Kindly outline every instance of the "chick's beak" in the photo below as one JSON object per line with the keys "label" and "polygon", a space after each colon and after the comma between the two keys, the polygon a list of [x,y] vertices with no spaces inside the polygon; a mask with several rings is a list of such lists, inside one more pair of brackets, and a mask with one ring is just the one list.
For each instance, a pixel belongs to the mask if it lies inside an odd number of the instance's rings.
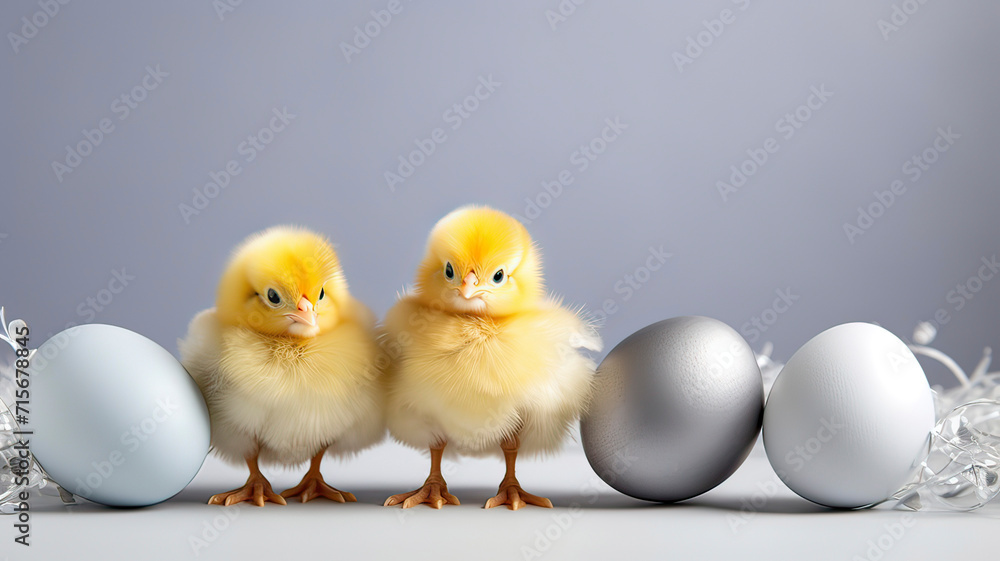
{"label": "chick's beak", "polygon": [[302,323],[311,326],[317,326],[317,314],[314,310],[313,304],[303,295],[298,302],[297,311],[285,315],[294,322]]}
{"label": "chick's beak", "polygon": [[470,299],[477,291],[478,279],[474,272],[469,272],[464,279],[460,291],[462,295],[465,299]]}

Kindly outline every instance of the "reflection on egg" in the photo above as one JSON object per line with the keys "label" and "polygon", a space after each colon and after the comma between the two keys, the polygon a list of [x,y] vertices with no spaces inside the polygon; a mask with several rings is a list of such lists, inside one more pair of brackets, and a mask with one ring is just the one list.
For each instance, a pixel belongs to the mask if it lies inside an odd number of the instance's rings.
{"label": "reflection on egg", "polygon": [[210,423],[206,404],[195,382],[169,352],[147,338],[119,327],[92,324],[79,326],[61,332],[42,345],[32,359],[30,428],[35,431],[30,444],[32,453],[51,478],[71,492],[95,502],[113,506],[144,506],[164,501],[182,490],[198,472],[209,450]]}
{"label": "reflection on egg", "polygon": [[763,435],[766,452],[772,467],[790,489],[808,500],[831,507],[853,508],[871,505],[887,498],[905,484],[935,422],[932,392],[916,358],[903,341],[881,327],[865,323],[848,323],[831,328],[810,340],[797,351],[780,372],[768,397],[764,417]]}
{"label": "reflection on egg", "polygon": [[728,478],[748,456],[760,431],[764,401],[761,375],[752,349],[736,331],[721,321],[704,317],[678,317],[652,324],[629,336],[609,353],[598,369],[593,400],[580,425],[586,456],[597,474],[614,489],[640,499],[665,502],[680,501],[704,493]]}

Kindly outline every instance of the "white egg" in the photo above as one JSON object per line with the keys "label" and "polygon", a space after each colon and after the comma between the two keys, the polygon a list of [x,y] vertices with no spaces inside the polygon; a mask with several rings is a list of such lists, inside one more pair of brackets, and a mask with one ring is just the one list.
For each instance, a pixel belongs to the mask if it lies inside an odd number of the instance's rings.
{"label": "white egg", "polygon": [[56,335],[42,345],[32,359],[30,429],[34,429],[29,448],[46,472],[66,490],[90,500],[112,506],[144,506],[164,501],[182,490],[198,472],[209,450],[210,427],[208,411],[198,387],[178,361],[166,350],[143,336],[119,327],[92,324],[75,327]]}
{"label": "white egg", "polygon": [[932,392],[916,358],[903,341],[881,327],[865,323],[848,323],[826,330],[803,345],[781,370],[767,399],[764,416],[763,435],[766,452],[772,467],[789,488],[808,500],[831,507],[852,508],[867,506],[884,500],[905,484],[935,422]]}

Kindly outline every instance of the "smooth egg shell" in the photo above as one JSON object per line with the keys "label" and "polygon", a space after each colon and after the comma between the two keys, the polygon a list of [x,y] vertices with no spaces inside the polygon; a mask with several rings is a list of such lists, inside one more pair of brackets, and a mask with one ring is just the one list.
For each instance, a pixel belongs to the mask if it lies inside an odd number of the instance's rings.
{"label": "smooth egg shell", "polygon": [[752,348],[733,328],[718,320],[705,317],[676,317],[647,326],[626,338],[609,353],[598,369],[593,400],[581,424],[582,439],[586,455],[596,473],[613,488],[627,495],[650,501],[671,502],[691,498],[712,489],[733,474],[750,452],[761,428],[764,401],[762,379]]}
{"label": "smooth egg shell", "polygon": [[164,501],[182,490],[198,472],[209,450],[210,424],[206,404],[195,382],[168,351],[139,334],[115,326],[91,324],[65,330],[42,345],[32,360],[30,428],[35,431],[30,444],[34,456],[50,476],[65,489],[90,500],[112,506],[144,506]]}
{"label": "smooth egg shell", "polygon": [[763,436],[767,457],[778,475],[790,489],[810,501],[832,507],[852,508],[870,505],[886,499],[906,483],[935,423],[933,399],[926,377],[916,358],[903,341],[881,327],[865,323],[847,323],[824,331],[806,343],[795,353],[780,372],[768,397],[764,413]]}

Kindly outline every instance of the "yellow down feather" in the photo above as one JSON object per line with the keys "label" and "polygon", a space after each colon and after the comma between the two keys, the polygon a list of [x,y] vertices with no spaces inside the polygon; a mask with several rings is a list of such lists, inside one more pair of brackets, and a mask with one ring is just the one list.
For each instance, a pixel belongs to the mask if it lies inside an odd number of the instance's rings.
{"label": "yellow down feather", "polygon": [[[539,254],[526,229],[511,216],[486,207],[462,207],[442,219],[432,230],[412,293],[403,295],[386,316],[382,345],[387,367],[387,419],[391,434],[401,442],[420,449],[445,440],[449,450],[470,454],[500,453],[499,441],[517,432],[523,453],[555,451],[588,402],[595,365],[579,348],[599,350],[601,342],[594,329],[576,313],[545,294]],[[462,295],[462,280],[470,274],[479,280],[476,305]]]}
{"label": "yellow down feather", "polygon": [[[202,388],[212,419],[212,442],[217,454],[236,463],[258,451],[263,462],[291,465],[303,462],[325,449],[334,454],[350,454],[375,443],[384,436],[383,397],[375,362],[377,355],[373,314],[350,294],[336,253],[325,238],[302,228],[276,227],[250,237],[235,250],[219,283],[216,307],[202,312],[192,320],[187,336],[180,343],[182,362]],[[289,319],[296,313],[305,314],[299,305],[304,299],[315,313],[315,327]],[[269,302],[268,293],[273,290],[278,303]]]}

